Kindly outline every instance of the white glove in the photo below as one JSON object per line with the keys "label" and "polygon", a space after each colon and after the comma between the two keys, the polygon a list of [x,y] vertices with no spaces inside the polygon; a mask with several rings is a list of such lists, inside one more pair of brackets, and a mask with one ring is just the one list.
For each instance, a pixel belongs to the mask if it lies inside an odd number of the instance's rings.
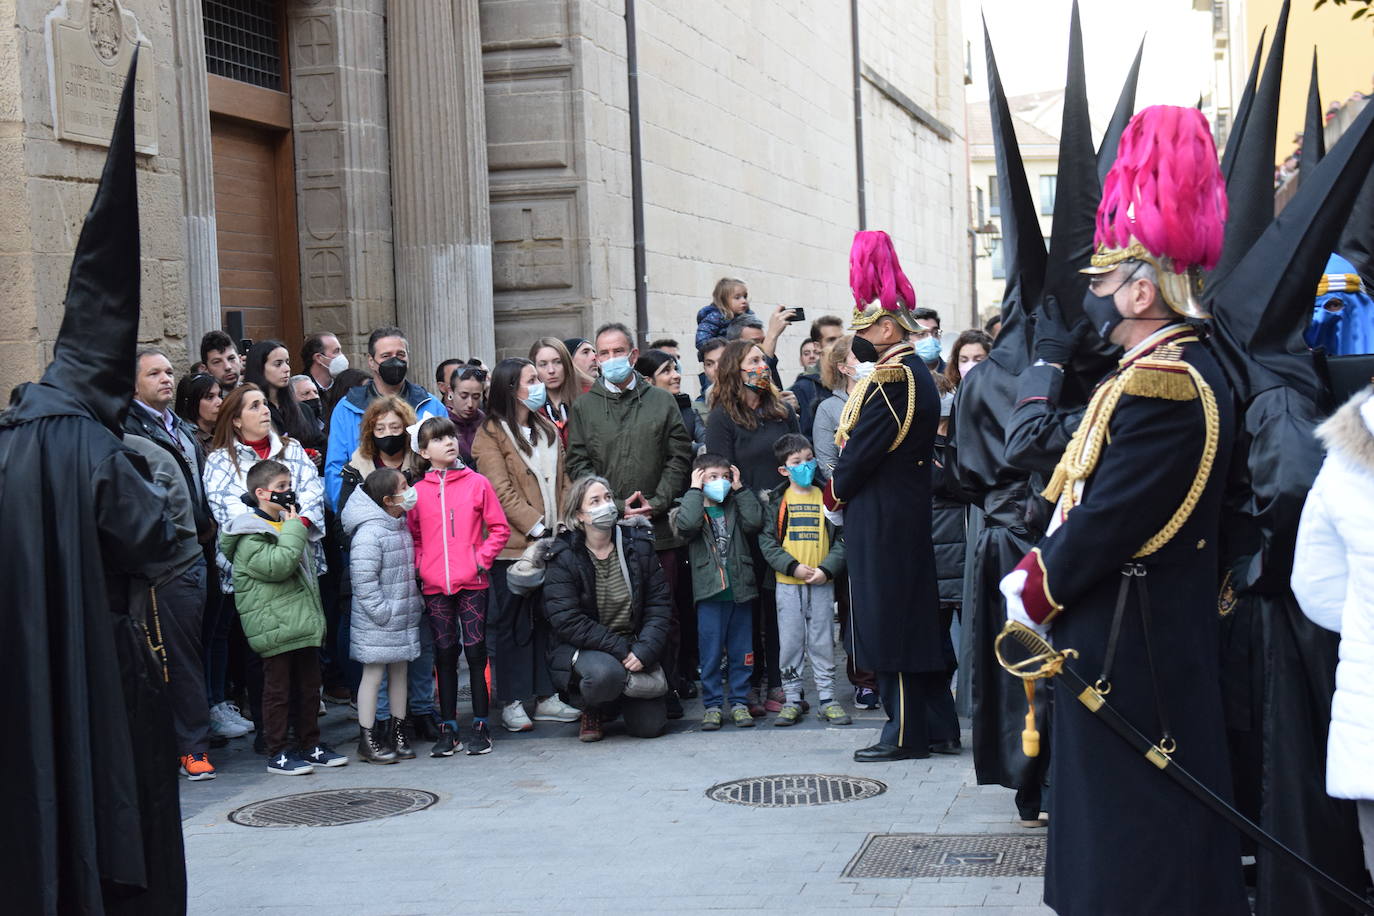
{"label": "white glove", "polygon": [[844,523],[844,509],[835,510],[823,509],[825,517],[829,522],[837,527],[843,527]]}
{"label": "white glove", "polygon": [[1006,600],[1006,615],[1008,620],[1020,623],[1031,629],[1041,636],[1047,638],[1050,630],[1050,625],[1037,623],[1026,613],[1021,597],[1028,575],[1025,570],[1019,569],[1011,572],[1000,581],[999,588]]}

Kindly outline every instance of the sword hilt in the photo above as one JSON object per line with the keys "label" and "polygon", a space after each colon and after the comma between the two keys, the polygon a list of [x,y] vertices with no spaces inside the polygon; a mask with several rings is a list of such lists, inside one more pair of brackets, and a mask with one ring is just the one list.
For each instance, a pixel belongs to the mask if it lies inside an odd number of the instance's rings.
{"label": "sword hilt", "polygon": [[[1018,622],[1009,620],[995,639],[994,652],[1000,666],[1014,676],[1029,681],[1053,677],[1059,674],[1067,659],[1079,657],[1075,649],[1057,649],[1035,631]],[[1028,652],[1029,656],[1019,661],[1010,661],[1004,651],[1004,642],[1009,638]]]}

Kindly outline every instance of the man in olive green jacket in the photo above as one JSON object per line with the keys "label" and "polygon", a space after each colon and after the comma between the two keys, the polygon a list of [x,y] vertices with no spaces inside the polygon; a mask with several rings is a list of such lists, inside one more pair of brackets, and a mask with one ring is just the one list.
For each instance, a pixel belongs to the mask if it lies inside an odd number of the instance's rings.
{"label": "man in olive green jacket", "polygon": [[691,462],[691,440],[683,424],[677,402],[668,391],[655,387],[631,368],[640,355],[627,328],[614,322],[598,330],[595,341],[601,376],[572,406],[565,468],[571,481],[591,474],[607,478],[624,516],[643,515],[653,523],[656,551],[670,550],[683,544],[668,522],[668,511],[687,487]]}

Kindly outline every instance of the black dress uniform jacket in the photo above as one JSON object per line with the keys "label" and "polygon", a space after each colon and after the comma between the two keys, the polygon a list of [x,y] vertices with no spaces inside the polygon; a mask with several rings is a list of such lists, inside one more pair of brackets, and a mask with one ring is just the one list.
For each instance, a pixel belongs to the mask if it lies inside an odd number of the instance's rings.
{"label": "black dress uniform jacket", "polygon": [[[846,540],[851,596],[851,656],[861,670],[888,672],[931,672],[947,670],[948,632],[940,629],[937,579],[931,535],[931,460],[939,413],[939,396],[929,370],[906,344],[886,352],[875,370],[875,378],[894,378],[865,386],[862,405],[825,490],[829,506],[844,503]],[[892,448],[904,426],[908,427],[898,446]],[[913,408],[908,425],[908,404]]]}
{"label": "black dress uniform jacket", "polygon": [[[1076,670],[1091,681],[1102,668],[1125,563],[1144,565],[1157,683],[1153,688],[1138,593],[1129,597],[1111,675],[1110,704],[1146,735],[1159,740],[1155,688],[1177,746],[1173,759],[1225,798],[1231,791],[1217,668],[1218,628],[1216,604],[1219,522],[1234,425],[1231,394],[1218,363],[1186,326],[1159,332],[1122,362],[1124,367],[1170,341],[1182,350],[1178,366],[1192,365],[1215,396],[1212,402],[1180,372],[1154,386],[1127,387],[1110,418],[1107,440],[1081,494],[1081,500],[1037,549],[1041,576],[1032,572],[1022,596],[1033,619],[1049,604],[1055,647],[1077,649]],[[1172,913],[1247,914],[1241,877],[1239,835],[1135,752],[1072,696],[1057,701],[1053,723],[1052,796],[1045,901],[1062,916]],[[1182,525],[1155,551],[1136,557],[1149,542],[1157,542],[1190,495],[1197,499]],[[1200,474],[1209,423],[1215,432],[1210,474],[1199,493],[1191,491]],[[1092,406],[1083,422],[1092,423]]]}

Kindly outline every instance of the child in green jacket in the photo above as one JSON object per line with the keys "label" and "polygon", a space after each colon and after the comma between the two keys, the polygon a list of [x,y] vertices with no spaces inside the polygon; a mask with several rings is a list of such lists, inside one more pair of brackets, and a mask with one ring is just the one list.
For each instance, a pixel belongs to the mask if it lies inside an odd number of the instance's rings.
{"label": "child in green jacket", "polygon": [[[247,490],[243,498],[255,511],[234,518],[221,534],[221,548],[232,566],[236,606],[249,647],[263,659],[262,723],[268,756],[267,772],[279,775],[305,775],[317,765],[331,767],[346,765],[349,759],[321,743],[316,711],[319,702],[320,680],[318,654],[325,632],[325,622],[312,559],[308,551],[308,531],[301,521],[288,467],[271,459],[256,462],[245,476]],[[288,717],[294,683],[298,713],[297,729],[298,749],[287,748]]]}
{"label": "child in green jacket", "polygon": [[[697,603],[698,638],[704,712],[702,731],[720,729],[723,720],[722,703],[727,699],[731,705],[731,719],[736,727],[751,727],[755,724],[747,705],[753,662],[752,635],[753,603],[758,593],[748,542],[760,531],[762,508],[756,496],[741,483],[739,471],[720,455],[702,454],[693,465],[691,485],[669,517],[675,532],[689,541],[694,595]],[[720,667],[723,654],[727,660],[728,697],[723,694]]]}

